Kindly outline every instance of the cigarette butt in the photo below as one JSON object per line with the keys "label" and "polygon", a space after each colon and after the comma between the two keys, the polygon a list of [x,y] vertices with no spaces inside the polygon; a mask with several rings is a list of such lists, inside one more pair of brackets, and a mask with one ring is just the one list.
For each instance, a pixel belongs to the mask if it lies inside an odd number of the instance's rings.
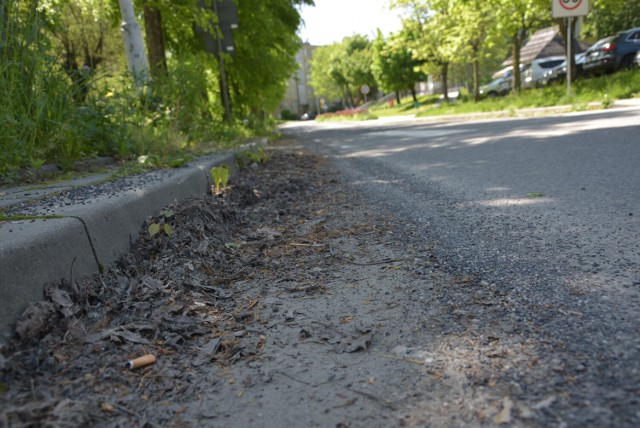
{"label": "cigarette butt", "polygon": [[129,369],[134,369],[146,366],[152,364],[156,361],[156,357],[152,354],[148,354],[141,357],[131,360],[126,363],[126,367]]}

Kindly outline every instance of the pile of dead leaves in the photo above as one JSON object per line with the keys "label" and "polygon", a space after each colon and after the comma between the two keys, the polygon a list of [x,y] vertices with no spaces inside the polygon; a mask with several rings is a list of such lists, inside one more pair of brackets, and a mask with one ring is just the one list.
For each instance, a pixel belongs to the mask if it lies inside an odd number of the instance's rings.
{"label": "pile of dead leaves", "polygon": [[[262,320],[256,310],[262,292],[248,281],[260,274],[268,279],[275,268],[271,257],[282,237],[280,229],[294,229],[306,214],[304,202],[309,193],[317,192],[331,179],[323,174],[320,159],[306,155],[275,153],[268,165],[243,170],[222,195],[184,201],[166,208],[156,217],[150,218],[132,252],[103,274],[76,282],[55,284],[46,290],[47,300],[32,305],[17,324],[16,340],[4,349],[0,362],[2,394],[0,420],[9,425],[69,424],[78,426],[118,415],[125,417],[134,408],[133,401],[161,395],[168,403],[178,403],[196,395],[217,382],[214,371],[202,372],[199,367],[215,365],[220,368],[239,360],[254,358],[264,346],[266,320]],[[144,375],[125,369],[125,362],[145,354],[158,355],[154,370]],[[193,422],[179,404],[172,404],[155,411],[166,412],[166,421],[176,421],[176,414],[184,413],[184,423]],[[154,420],[163,420],[162,415],[154,414]],[[365,342],[351,346],[367,346]]]}

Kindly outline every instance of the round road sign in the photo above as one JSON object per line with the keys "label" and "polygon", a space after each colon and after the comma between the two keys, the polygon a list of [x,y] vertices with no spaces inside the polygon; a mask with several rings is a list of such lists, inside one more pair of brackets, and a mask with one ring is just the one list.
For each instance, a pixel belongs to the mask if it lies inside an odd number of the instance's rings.
{"label": "round road sign", "polygon": [[566,17],[585,16],[588,12],[588,8],[589,0],[552,0],[552,15],[557,18]]}
{"label": "round road sign", "polygon": [[559,0],[560,6],[565,9],[568,10],[573,10],[577,8],[582,4],[583,0]]}

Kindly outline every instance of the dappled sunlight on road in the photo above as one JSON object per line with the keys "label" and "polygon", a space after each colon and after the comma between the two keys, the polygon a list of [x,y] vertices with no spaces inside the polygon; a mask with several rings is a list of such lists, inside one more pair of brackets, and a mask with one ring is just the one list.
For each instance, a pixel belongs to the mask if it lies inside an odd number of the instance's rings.
{"label": "dappled sunlight on road", "polygon": [[394,148],[377,149],[369,150],[365,150],[356,152],[343,156],[345,158],[350,158],[365,157],[369,158],[386,156],[390,154],[405,152],[417,148],[424,148],[424,145],[415,145],[411,146],[405,145],[405,146]]}
{"label": "dappled sunlight on road", "polygon": [[525,206],[541,205],[553,202],[553,198],[533,198],[530,197],[526,198],[507,198],[491,199],[483,201],[477,201],[476,203],[481,206],[488,207],[496,207]]}
{"label": "dappled sunlight on road", "polygon": [[[525,137],[531,139],[565,136],[595,130],[599,130],[603,129],[603,123],[600,121],[589,120],[576,121],[565,123],[559,123],[544,127],[534,127],[522,128],[502,135],[501,138]],[[624,128],[629,126],[628,122],[612,120],[608,120],[606,123],[606,129],[620,128]]]}
{"label": "dappled sunlight on road", "polygon": [[369,181],[355,181],[351,183],[355,186],[371,184],[372,183],[378,185],[401,185],[403,181],[399,180],[373,180]]}

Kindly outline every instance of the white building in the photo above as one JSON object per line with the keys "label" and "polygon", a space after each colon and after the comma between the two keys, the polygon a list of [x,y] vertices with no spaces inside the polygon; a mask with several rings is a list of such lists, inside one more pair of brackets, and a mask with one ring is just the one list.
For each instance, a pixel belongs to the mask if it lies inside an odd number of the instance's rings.
{"label": "white building", "polygon": [[288,89],[284,99],[278,109],[278,113],[287,110],[298,117],[305,113],[318,113],[318,102],[313,90],[309,85],[310,61],[316,47],[304,42],[296,55],[296,61],[299,67],[298,71],[288,80]]}

